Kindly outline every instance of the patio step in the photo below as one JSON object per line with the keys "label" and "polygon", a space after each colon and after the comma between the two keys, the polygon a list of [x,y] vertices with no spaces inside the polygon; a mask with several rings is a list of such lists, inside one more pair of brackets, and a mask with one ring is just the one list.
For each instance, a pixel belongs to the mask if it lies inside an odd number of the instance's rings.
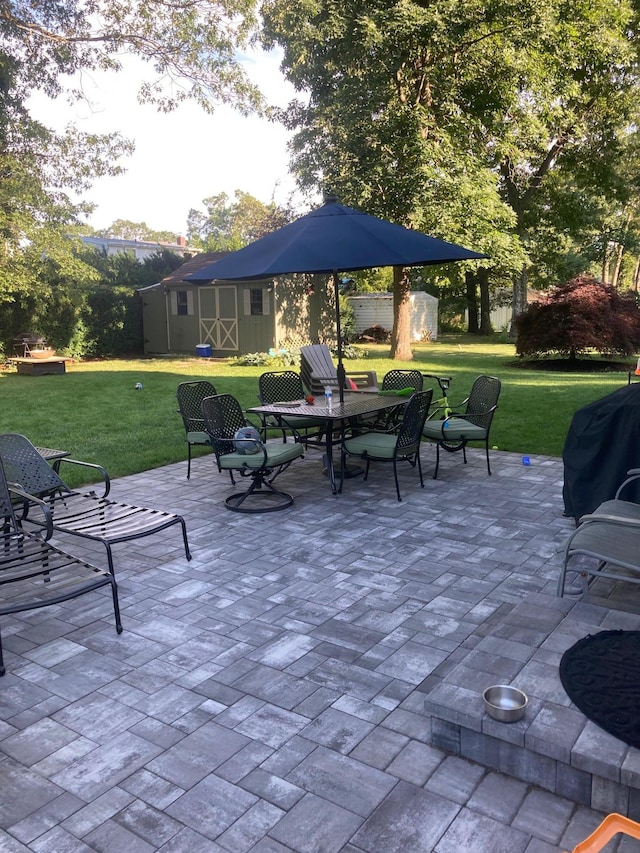
{"label": "patio step", "polygon": [[[621,742],[592,723],[571,703],[560,682],[558,667],[563,652],[583,636],[615,628],[638,629],[638,607],[634,613],[539,593],[517,603],[501,605],[419,688],[425,694],[424,711],[431,719],[431,740],[435,746],[602,812],[617,812],[639,821],[640,817],[640,751]],[[483,711],[482,692],[489,685],[508,682],[524,691],[530,699],[523,720],[507,724],[493,720]]]}

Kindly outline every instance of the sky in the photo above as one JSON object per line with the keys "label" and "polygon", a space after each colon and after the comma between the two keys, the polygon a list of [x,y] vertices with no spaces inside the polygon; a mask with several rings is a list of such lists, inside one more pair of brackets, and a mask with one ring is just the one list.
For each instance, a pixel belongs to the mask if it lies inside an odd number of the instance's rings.
{"label": "sky", "polygon": [[[192,207],[204,211],[203,199],[224,192],[232,199],[236,190],[249,193],[264,203],[274,200],[283,204],[296,186],[288,170],[288,132],[281,126],[256,117],[243,117],[228,107],[219,107],[210,116],[195,104],[185,103],[172,113],[159,113],[151,106],[139,104],[136,99],[137,83],[143,64],[131,59],[122,73],[83,75],[83,87],[90,101],[70,105],[62,98],[53,101],[37,93],[29,101],[32,116],[47,126],[61,131],[71,121],[82,131],[105,133],[117,131],[136,142],[136,152],[120,162],[127,170],[122,176],[99,178],[83,198],[98,205],[88,224],[98,229],[107,228],[116,218],[146,223],[151,229],[175,231],[176,236],[186,234],[187,214]],[[273,105],[284,106],[296,93],[279,72],[277,54],[256,53],[246,63],[247,71]],[[293,198],[303,207],[309,206],[296,193]]]}

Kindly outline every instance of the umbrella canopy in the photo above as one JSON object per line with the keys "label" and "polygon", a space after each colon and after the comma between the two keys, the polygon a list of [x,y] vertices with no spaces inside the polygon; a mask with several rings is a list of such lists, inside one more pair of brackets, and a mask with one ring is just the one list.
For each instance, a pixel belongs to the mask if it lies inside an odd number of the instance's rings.
{"label": "umbrella canopy", "polygon": [[339,204],[335,198],[328,198],[321,207],[186,277],[186,281],[201,282],[217,280],[255,280],[296,273],[332,274],[334,283],[338,345],[338,375],[340,382],[340,399],[343,399],[344,374],[338,297],[339,273],[386,266],[425,266],[455,261],[481,259],[487,256],[392,223]]}
{"label": "umbrella canopy", "polygon": [[340,204],[331,197],[320,207],[294,221],[186,277],[188,281],[235,280],[247,280],[273,277],[290,273],[328,273],[353,271],[375,267],[398,266],[423,266],[472,259],[481,259],[487,256],[372,216]]}

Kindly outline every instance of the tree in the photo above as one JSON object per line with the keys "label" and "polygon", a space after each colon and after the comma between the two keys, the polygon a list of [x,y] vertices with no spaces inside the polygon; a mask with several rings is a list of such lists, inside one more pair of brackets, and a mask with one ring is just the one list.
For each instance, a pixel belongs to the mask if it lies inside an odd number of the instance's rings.
{"label": "tree", "polygon": [[[606,0],[585,4],[580,0],[567,0],[546,7],[546,24],[537,32],[533,28],[531,50],[523,54],[514,71],[512,90],[514,97],[509,109],[495,115],[489,132],[500,173],[502,192],[516,215],[516,231],[527,248],[537,243],[541,206],[536,203],[554,171],[562,166],[575,184],[591,195],[615,191],[615,165],[619,160],[623,135],[637,112],[638,86],[637,11],[632,2],[611,3]],[[513,317],[525,308],[528,271],[526,264],[514,283]]]}
{"label": "tree", "polygon": [[[282,45],[284,71],[299,91],[309,91],[309,99],[291,104],[283,118],[296,133],[292,149],[301,186],[326,185],[355,206],[448,239],[455,239],[451,213],[460,197],[471,196],[476,184],[494,198],[490,205],[467,206],[457,218],[474,238],[470,245],[490,254],[491,276],[515,270],[514,306],[517,313],[525,302],[528,261],[524,251],[536,243],[535,199],[560,161],[575,167],[587,162],[592,192],[619,152],[615,135],[628,124],[637,100],[636,11],[630,0],[514,2],[469,0],[456,4],[440,0],[431,3],[347,0],[338,7],[321,0],[312,6],[271,0],[263,6],[266,45]],[[508,246],[502,229],[510,217]],[[503,258],[494,261],[497,246]]]}
{"label": "tree", "polygon": [[629,356],[640,349],[640,310],[633,295],[622,295],[613,287],[602,284],[590,275],[581,275],[554,289],[530,306],[516,318],[516,351],[519,356],[545,354],[553,352],[576,359],[578,355],[594,350],[603,354]]}
{"label": "tree", "polygon": [[189,210],[187,225],[188,239],[192,245],[210,251],[232,251],[242,247],[290,222],[293,218],[293,210],[289,207],[282,207],[272,202],[264,204],[248,193],[236,189],[234,202],[230,202],[228,195],[224,193],[204,199],[206,214],[194,209]]}
{"label": "tree", "polygon": [[106,228],[95,232],[96,236],[108,238],[116,238],[128,240],[135,240],[162,243],[175,243],[177,235],[171,231],[155,230],[151,228],[144,222],[139,223],[128,220],[117,219]]}
{"label": "tree", "polygon": [[[21,95],[33,89],[41,89],[54,98],[63,91],[63,76],[94,70],[122,70],[122,55],[127,54],[141,58],[155,72],[141,86],[138,94],[141,101],[156,104],[160,109],[170,110],[186,99],[193,99],[209,112],[218,103],[229,103],[248,113],[261,105],[261,98],[255,86],[250,83],[239,61],[239,50],[246,45],[256,25],[254,0],[171,0],[130,0],[124,3],[113,0],[37,0],[1,0],[0,5],[0,52],[12,57],[20,67]],[[70,91],[71,97],[82,97],[81,82]]]}
{"label": "tree", "polygon": [[[499,196],[496,178],[484,152],[480,158],[471,145],[479,133],[480,115],[491,105],[487,85],[495,86],[496,68],[486,62],[486,41],[501,41],[506,31],[519,49],[528,41],[525,32],[538,7],[532,3],[506,2],[488,4],[473,0],[464,4],[383,2],[372,5],[362,0],[348,0],[338,8],[329,3],[317,3],[313,9],[283,0],[272,0],[263,6],[265,44],[279,44],[284,50],[283,71],[299,90],[309,91],[308,103],[292,102],[282,118],[296,133],[293,142],[294,166],[301,187],[324,185],[350,204],[403,225],[416,228],[454,242],[464,232],[472,249],[491,250],[495,239],[504,242],[503,234],[512,214]],[[396,357],[411,357],[407,329],[407,276],[401,270],[394,274],[394,308],[396,319],[392,348]],[[463,216],[455,226],[450,209],[466,196]],[[517,252],[517,238],[510,241]]]}
{"label": "tree", "polygon": [[117,134],[86,135],[69,126],[64,134],[55,134],[30,117],[26,104],[29,93],[40,89],[53,98],[64,93],[70,99],[82,97],[82,74],[99,69],[121,70],[121,57],[127,53],[145,61],[151,73],[138,92],[140,100],[155,104],[160,110],[170,110],[189,97],[209,111],[218,103],[229,103],[246,113],[263,107],[261,97],[240,66],[239,53],[255,28],[254,0],[229,0],[225,3],[206,0],[133,0],[124,4],[116,0],[0,0],[0,237],[0,303],[13,305],[15,298],[30,300],[37,293],[45,299],[52,271],[63,278],[75,275],[79,281],[90,279],[93,273],[77,255],[71,235],[79,233],[80,221],[93,209],[89,204],[71,202],[68,192],[85,192],[97,176],[121,173],[120,157],[132,151],[132,144]]}

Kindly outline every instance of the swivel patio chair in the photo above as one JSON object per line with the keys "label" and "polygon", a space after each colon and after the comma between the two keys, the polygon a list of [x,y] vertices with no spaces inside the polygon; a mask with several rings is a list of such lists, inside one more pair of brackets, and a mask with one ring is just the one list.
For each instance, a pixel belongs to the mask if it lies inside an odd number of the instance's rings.
{"label": "swivel patio chair", "polygon": [[[258,395],[261,405],[274,404],[280,402],[302,402],[306,396],[300,375],[291,370],[265,372],[261,375],[258,382],[259,388]],[[262,418],[263,434],[266,441],[266,429],[276,429],[281,431],[285,442],[287,438],[287,433],[297,435],[306,447],[309,440],[319,441],[323,434],[323,429],[319,429],[317,418],[294,417],[274,416],[269,415]]]}
{"label": "swivel patio chair", "polygon": [[488,474],[491,475],[489,455],[489,434],[501,389],[501,382],[496,377],[481,375],[474,381],[469,397],[460,404],[458,408],[466,406],[463,411],[453,412],[447,417],[441,420],[427,420],[423,429],[423,436],[436,443],[436,464],[433,478],[437,479],[441,449],[450,452],[462,451],[464,461],[467,465],[466,447],[469,442],[484,442]]}
{"label": "swivel patio chair", "polygon": [[365,431],[344,440],[342,444],[343,454],[360,458],[366,462],[364,481],[368,478],[370,462],[392,462],[398,502],[402,500],[398,481],[397,466],[398,461],[405,460],[418,469],[421,487],[424,488],[424,484],[420,459],[421,435],[432,397],[432,389],[415,393],[406,404],[400,424],[395,430],[386,432],[377,430]]}
{"label": "swivel patio chair", "polygon": [[[48,504],[16,487],[9,489],[4,469],[0,463],[0,512],[3,522],[0,534],[0,615],[15,614],[62,603],[107,586],[111,589],[114,615],[117,633],[122,633],[116,580],[112,573],[100,569],[72,556],[48,543],[53,531],[51,510]],[[43,514],[42,531],[32,532],[22,528],[16,516],[13,501],[27,503]],[[0,636],[0,677],[6,673]],[[15,634],[29,636],[28,621]]]}
{"label": "swivel patio chair", "polygon": [[[314,397],[322,395],[327,384],[335,390],[338,386],[337,369],[333,362],[329,347],[325,344],[313,344],[301,347],[300,352],[300,373],[304,385]],[[377,392],[377,379],[375,371],[348,371],[346,379],[345,390],[355,390]]]}
{"label": "swivel patio chair", "polygon": [[[174,525],[181,526],[186,559],[191,560],[185,522],[181,516],[160,510],[116,502],[107,498],[110,490],[110,478],[102,466],[67,458],[59,460],[60,465],[80,466],[102,478],[102,495],[98,496],[93,490],[85,492],[70,489],[57,473],[38,452],[32,443],[22,434],[0,434],[0,459],[4,467],[8,481],[12,484],[17,483],[27,493],[45,501],[51,510],[53,531],[80,537],[102,543],[106,549],[109,571],[114,574],[112,545],[130,541],[155,534]],[[23,501],[21,521],[42,524],[37,517],[29,515],[30,501]]]}
{"label": "swivel patio chair", "polygon": [[204,380],[196,380],[179,383],[177,390],[178,411],[182,418],[185,429],[188,448],[188,458],[187,479],[191,478],[190,473],[192,454],[192,446],[206,445],[210,447],[210,442],[204,427],[201,410],[202,400],[206,397],[214,395],[218,392],[211,382]]}
{"label": "swivel patio chair", "polygon": [[273,482],[295,459],[303,456],[304,448],[297,436],[294,442],[263,441],[257,429],[246,419],[239,403],[232,395],[222,394],[206,398],[202,403],[202,410],[205,426],[214,451],[219,471],[229,471],[231,482],[235,485],[234,472],[250,479],[250,485],[245,491],[231,495],[225,501],[226,507],[233,511],[249,513],[277,511],[291,506],[294,497],[274,487]]}

